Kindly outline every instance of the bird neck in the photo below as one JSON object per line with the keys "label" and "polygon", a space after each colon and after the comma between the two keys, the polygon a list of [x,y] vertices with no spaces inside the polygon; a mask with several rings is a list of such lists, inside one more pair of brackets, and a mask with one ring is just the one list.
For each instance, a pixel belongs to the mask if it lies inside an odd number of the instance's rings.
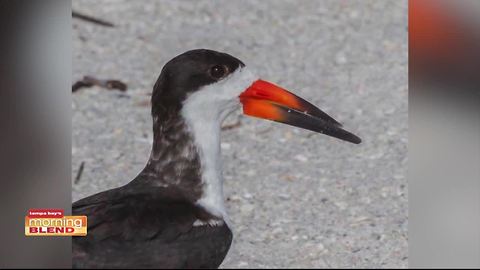
{"label": "bird neck", "polygon": [[222,167],[220,145],[220,126],[223,119],[222,111],[217,106],[205,107],[200,108],[195,102],[185,103],[182,115],[185,120],[187,125],[193,136],[194,142],[199,154],[202,171],[201,170],[202,186],[202,197],[196,202],[201,206],[207,210],[211,214],[217,217],[226,218],[226,212],[224,204]]}
{"label": "bird neck", "polygon": [[[141,181],[143,185],[147,184],[154,187],[173,188],[180,191],[183,196],[193,203],[198,204],[214,216],[221,217],[225,216],[225,211],[223,193],[223,179],[221,171],[220,150],[220,122],[216,117],[210,118],[196,114],[192,116],[192,112],[183,110],[178,111],[172,110],[163,112],[161,116],[153,116],[153,123],[154,135],[151,155],[146,166],[135,181]],[[197,121],[198,117],[212,120],[206,121]]]}

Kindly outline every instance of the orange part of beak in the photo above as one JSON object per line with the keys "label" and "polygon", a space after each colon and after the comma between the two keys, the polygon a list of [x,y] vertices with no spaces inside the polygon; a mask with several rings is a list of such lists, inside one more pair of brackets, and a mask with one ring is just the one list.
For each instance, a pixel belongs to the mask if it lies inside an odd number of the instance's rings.
{"label": "orange part of beak", "polygon": [[264,100],[259,99],[247,98],[240,99],[243,104],[243,113],[247,115],[266,119],[276,121],[281,121],[282,115],[280,110],[269,102]]}
{"label": "orange part of beak", "polygon": [[240,95],[240,100],[244,106],[244,113],[248,115],[274,120],[279,120],[278,110],[268,104],[270,103],[276,103],[294,109],[301,111],[304,109],[299,103],[299,98],[293,94],[284,89],[269,82],[261,80],[258,80],[249,87],[249,88]]}

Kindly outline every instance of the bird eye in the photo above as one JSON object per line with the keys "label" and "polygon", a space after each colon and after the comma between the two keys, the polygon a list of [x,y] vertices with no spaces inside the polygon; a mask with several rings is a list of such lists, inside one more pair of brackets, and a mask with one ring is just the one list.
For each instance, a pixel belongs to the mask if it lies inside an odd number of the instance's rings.
{"label": "bird eye", "polygon": [[215,79],[220,79],[224,77],[227,74],[228,70],[226,66],[220,65],[214,65],[210,70],[210,76],[214,78]]}

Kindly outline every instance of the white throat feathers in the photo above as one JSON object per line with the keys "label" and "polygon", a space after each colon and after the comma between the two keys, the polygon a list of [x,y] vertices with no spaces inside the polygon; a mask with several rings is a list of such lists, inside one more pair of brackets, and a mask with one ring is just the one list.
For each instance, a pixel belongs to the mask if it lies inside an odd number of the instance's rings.
{"label": "white throat feathers", "polygon": [[246,68],[239,67],[237,70],[225,78],[215,83],[205,86],[188,96],[183,105],[181,113],[194,137],[195,144],[199,153],[201,164],[201,175],[203,187],[202,197],[196,203],[216,217],[227,219],[223,193],[223,180],[220,147],[220,138],[221,124],[226,116],[240,107],[240,102],[238,96],[258,79],[255,75]]}

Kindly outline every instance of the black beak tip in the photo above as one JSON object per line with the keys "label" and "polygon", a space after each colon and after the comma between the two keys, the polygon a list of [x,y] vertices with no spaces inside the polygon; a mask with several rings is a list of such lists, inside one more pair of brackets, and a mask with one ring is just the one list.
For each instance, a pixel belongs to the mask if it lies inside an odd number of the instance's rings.
{"label": "black beak tip", "polygon": [[355,135],[353,135],[353,137],[351,141],[352,143],[356,144],[360,144],[362,141],[362,139]]}
{"label": "black beak tip", "polygon": [[362,141],[363,140],[359,137],[349,132],[342,129],[341,128],[341,132],[334,134],[330,134],[337,138],[354,144],[360,144]]}

